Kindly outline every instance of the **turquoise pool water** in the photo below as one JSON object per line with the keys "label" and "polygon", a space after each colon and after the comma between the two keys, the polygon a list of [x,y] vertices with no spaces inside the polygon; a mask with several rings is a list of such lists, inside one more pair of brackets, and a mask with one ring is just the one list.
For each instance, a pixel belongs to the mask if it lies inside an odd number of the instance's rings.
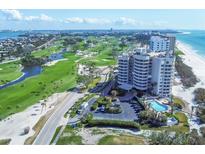
{"label": "turquoise pool water", "polygon": [[150,105],[154,110],[158,112],[162,112],[168,110],[168,106],[166,105],[161,104],[156,101],[152,100],[147,103],[150,103]]}

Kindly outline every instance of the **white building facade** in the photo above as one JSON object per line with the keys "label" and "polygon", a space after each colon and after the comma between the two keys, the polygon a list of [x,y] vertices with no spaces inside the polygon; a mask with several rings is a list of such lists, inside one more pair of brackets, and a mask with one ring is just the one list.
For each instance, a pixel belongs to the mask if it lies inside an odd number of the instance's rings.
{"label": "white building facade", "polygon": [[134,88],[141,91],[145,91],[162,97],[169,97],[171,94],[172,85],[174,70],[174,65],[175,59],[173,55],[168,53],[154,53],[142,48],[141,48],[134,50],[132,54],[123,55],[119,56],[118,61],[118,84],[122,85],[123,84],[130,84]]}
{"label": "white building facade", "polygon": [[170,51],[174,52],[175,48],[175,44],[176,40],[175,36],[169,35],[158,35],[156,36],[151,36],[150,41],[149,49],[154,52],[165,52],[167,51],[172,52]]}

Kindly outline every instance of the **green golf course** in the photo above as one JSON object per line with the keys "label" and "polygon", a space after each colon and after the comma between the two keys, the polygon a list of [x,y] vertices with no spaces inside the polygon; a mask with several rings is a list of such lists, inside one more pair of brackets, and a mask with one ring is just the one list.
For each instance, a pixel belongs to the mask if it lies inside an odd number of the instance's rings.
{"label": "green golf course", "polygon": [[17,62],[13,62],[2,64],[0,64],[0,85],[6,84],[6,83],[16,79],[20,77],[23,73],[21,71],[21,66],[19,61],[15,61]]}
{"label": "green golf course", "polygon": [[15,85],[6,88],[1,90],[0,93],[0,119],[2,119],[6,117],[11,114],[21,111],[33,104],[37,103],[39,100],[47,98],[49,96],[54,93],[64,91],[69,89],[75,86],[76,84],[76,65],[75,60],[79,59],[80,58],[71,53],[68,53],[64,55],[68,60],[58,62],[58,63],[52,66],[46,67],[43,68],[43,72],[39,75],[29,78]]}

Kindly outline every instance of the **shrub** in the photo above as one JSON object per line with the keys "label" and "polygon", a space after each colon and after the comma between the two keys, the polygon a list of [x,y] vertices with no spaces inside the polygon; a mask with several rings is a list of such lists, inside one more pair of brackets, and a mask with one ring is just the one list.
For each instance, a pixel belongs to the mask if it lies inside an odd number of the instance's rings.
{"label": "shrub", "polygon": [[193,87],[198,81],[195,75],[192,71],[192,68],[183,63],[182,59],[178,56],[176,58],[175,67],[178,73],[182,80],[181,80],[183,85],[186,87]]}
{"label": "shrub", "polygon": [[204,138],[205,136],[205,127],[201,127],[200,130],[201,133]]}
{"label": "shrub", "polygon": [[94,102],[96,103],[93,103],[91,107],[91,111],[93,111],[97,109],[98,107],[98,103]]}
{"label": "shrub", "polygon": [[200,104],[204,104],[205,102],[205,89],[203,88],[198,88],[194,91],[195,97],[196,98],[194,98],[196,102]]}
{"label": "shrub", "polygon": [[93,118],[93,117],[92,113],[88,113],[86,116],[81,119],[81,122],[84,124],[86,124],[90,122]]}
{"label": "shrub", "polygon": [[7,106],[7,110],[10,110],[11,108],[11,106]]}

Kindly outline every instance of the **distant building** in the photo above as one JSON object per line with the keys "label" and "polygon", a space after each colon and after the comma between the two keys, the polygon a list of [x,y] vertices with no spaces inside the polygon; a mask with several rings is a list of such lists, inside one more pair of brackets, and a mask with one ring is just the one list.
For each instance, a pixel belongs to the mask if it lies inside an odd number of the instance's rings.
{"label": "distant building", "polygon": [[150,50],[156,52],[161,52],[170,51],[174,52],[176,39],[175,36],[169,35],[158,35],[156,36],[151,36],[150,43]]}

